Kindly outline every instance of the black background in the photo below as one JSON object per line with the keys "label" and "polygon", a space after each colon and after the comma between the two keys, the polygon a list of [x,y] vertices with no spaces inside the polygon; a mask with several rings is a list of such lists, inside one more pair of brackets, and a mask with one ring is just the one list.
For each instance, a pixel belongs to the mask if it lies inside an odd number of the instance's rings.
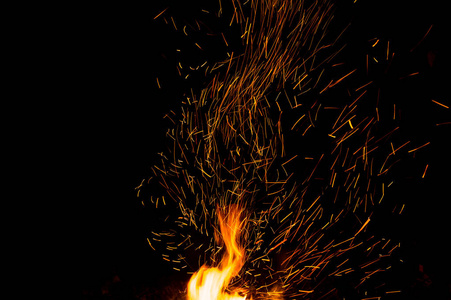
{"label": "black background", "polygon": [[[60,99],[60,105],[47,107],[59,111],[46,125],[57,133],[59,128],[65,132],[54,137],[58,142],[52,151],[59,154],[55,173],[59,180],[58,195],[65,204],[61,217],[68,226],[62,229],[65,233],[58,236],[67,254],[63,267],[71,276],[72,292],[82,298],[101,298],[101,290],[117,276],[123,286],[122,299],[132,299],[137,286],[153,288],[171,276],[170,267],[160,262],[159,256],[150,249],[146,240],[146,221],[134,188],[150,174],[150,167],[157,159],[156,153],[164,150],[166,123],[162,117],[172,109],[176,110],[181,97],[190,87],[176,73],[177,56],[175,50],[187,43],[180,32],[176,32],[173,27],[153,17],[169,6],[167,15],[192,20],[201,9],[212,5],[205,2],[154,1],[145,6],[120,5],[108,4],[80,9],[61,8],[57,21],[49,23],[51,44],[37,38],[53,63],[47,67],[53,76],[49,86],[53,95]],[[412,290],[418,299],[433,299],[428,297],[449,294],[450,275],[448,210],[450,177],[449,173],[450,131],[449,125],[437,126],[430,131],[423,130],[418,124],[449,121],[449,110],[430,103],[432,98],[449,105],[447,62],[445,19],[441,13],[446,9],[437,1],[420,2],[400,1],[358,1],[356,5],[346,4],[338,6],[337,15],[343,16],[344,23],[350,20],[359,26],[352,27],[345,37],[351,50],[373,37],[389,39],[404,55],[396,69],[405,75],[417,71],[421,74],[393,91],[406,114],[422,120],[411,124],[411,131],[405,133],[408,138],[416,135],[422,140],[432,142],[418,158],[420,166],[430,165],[426,177],[421,184],[402,183],[388,196],[409,198],[409,203],[395,227],[386,228],[403,241],[400,254],[405,262],[397,274],[404,277],[403,289]],[[432,30],[425,40],[411,53],[407,50],[414,47],[432,24]],[[417,281],[425,275],[418,271],[421,264],[433,285]],[[157,88],[156,77],[159,78],[162,89]],[[62,23],[70,25],[55,29]],[[435,58],[428,62],[428,56]]]}

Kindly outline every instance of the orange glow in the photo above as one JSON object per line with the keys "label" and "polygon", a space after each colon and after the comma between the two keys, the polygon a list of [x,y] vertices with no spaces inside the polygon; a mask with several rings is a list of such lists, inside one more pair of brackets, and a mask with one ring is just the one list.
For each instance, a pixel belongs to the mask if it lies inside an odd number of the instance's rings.
{"label": "orange glow", "polygon": [[243,230],[245,225],[245,221],[241,219],[242,210],[239,209],[238,206],[230,206],[224,215],[219,209],[217,210],[220,227],[220,231],[225,247],[225,252],[218,267],[208,267],[204,264],[198,272],[194,273],[188,284],[188,300],[243,300],[247,297],[240,296],[237,291],[231,293],[225,292],[232,278],[238,275],[245,261],[245,249],[239,244],[240,235]]}

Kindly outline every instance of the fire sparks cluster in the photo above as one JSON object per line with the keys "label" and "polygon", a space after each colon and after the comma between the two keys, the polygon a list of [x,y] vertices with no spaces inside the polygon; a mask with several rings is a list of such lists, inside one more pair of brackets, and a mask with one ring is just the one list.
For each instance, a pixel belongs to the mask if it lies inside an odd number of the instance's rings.
{"label": "fire sparks cluster", "polygon": [[[152,176],[137,189],[140,193],[145,186],[154,184],[151,195],[142,199],[143,205],[157,211],[158,223],[148,239],[151,248],[161,253],[163,259],[172,263],[175,270],[193,274],[187,289],[188,299],[271,299],[326,298],[335,292],[328,279],[358,274],[358,278],[353,281],[354,288],[364,285],[370,278],[391,267],[382,263],[400,244],[373,235],[366,229],[372,225],[378,208],[388,209],[396,215],[405,209],[402,201],[385,205],[384,195],[394,181],[388,174],[401,157],[414,153],[429,144],[411,146],[411,141],[395,142],[391,138],[399,129],[398,125],[388,129],[381,125],[387,118],[379,108],[380,90],[374,89],[372,80],[347,87],[341,98],[336,91],[350,78],[360,73],[357,69],[350,70],[335,60],[341,49],[338,37],[328,38],[327,33],[333,17],[333,5],[328,1],[263,0],[249,1],[230,0],[233,10],[229,25],[241,28],[242,53],[230,53],[229,57],[220,63],[202,66],[212,79],[198,96],[193,93],[183,101],[181,117],[174,113],[166,115],[173,125],[167,132],[169,143],[168,151],[161,153],[161,162],[152,167]],[[373,48],[380,47],[384,63],[389,66],[393,57],[389,43],[376,39],[369,42]],[[395,105],[389,119],[396,119]],[[165,18],[164,10],[154,18]],[[366,72],[371,61],[367,55]]]}

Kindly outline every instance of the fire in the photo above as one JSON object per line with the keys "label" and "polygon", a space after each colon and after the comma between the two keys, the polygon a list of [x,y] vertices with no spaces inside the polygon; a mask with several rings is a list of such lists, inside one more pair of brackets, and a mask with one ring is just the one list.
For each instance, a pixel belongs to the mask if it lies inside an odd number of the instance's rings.
{"label": "fire", "polygon": [[203,265],[198,272],[194,273],[188,284],[188,300],[243,300],[247,297],[240,296],[237,291],[230,295],[226,290],[232,278],[238,275],[245,261],[245,249],[240,244],[240,239],[245,223],[241,216],[243,212],[238,206],[229,206],[227,212],[223,214],[219,209],[217,209],[220,228],[220,232],[225,246],[225,252],[218,267],[210,267]]}

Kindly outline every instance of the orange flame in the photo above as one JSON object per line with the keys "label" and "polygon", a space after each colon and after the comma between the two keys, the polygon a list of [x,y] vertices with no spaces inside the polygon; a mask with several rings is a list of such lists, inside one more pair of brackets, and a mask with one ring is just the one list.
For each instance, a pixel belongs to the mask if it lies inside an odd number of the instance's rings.
{"label": "orange flame", "polygon": [[239,243],[240,235],[245,225],[241,218],[242,211],[236,206],[230,206],[228,212],[224,216],[218,209],[218,217],[220,225],[220,231],[225,245],[226,251],[218,267],[208,267],[204,264],[198,272],[194,273],[188,284],[188,300],[244,300],[246,297],[241,296],[236,292],[232,294],[227,293],[226,290],[232,278],[238,275],[245,261],[245,250]]}

